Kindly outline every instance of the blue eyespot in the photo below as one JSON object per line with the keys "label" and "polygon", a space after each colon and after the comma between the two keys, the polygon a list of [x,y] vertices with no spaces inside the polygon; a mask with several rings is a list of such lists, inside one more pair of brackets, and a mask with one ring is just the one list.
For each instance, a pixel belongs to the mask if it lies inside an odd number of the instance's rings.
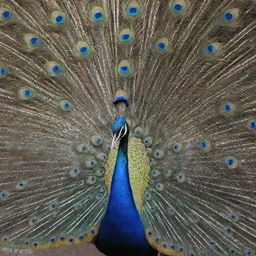
{"label": "blue eyespot", "polygon": [[34,47],[39,45],[39,39],[35,37],[33,37],[30,41],[31,46],[35,46]]}
{"label": "blue eyespot", "polygon": [[73,108],[73,106],[71,102],[64,100],[60,102],[60,105],[61,109],[67,112],[71,111]]}
{"label": "blue eyespot", "polygon": [[105,21],[105,20],[107,16],[105,11],[102,7],[98,6],[94,6],[91,11],[91,18],[93,22],[100,24]]}
{"label": "blue eyespot", "polygon": [[55,237],[51,237],[53,238],[50,238],[50,243],[54,244],[56,242],[56,238]]}
{"label": "blue eyespot", "polygon": [[33,245],[34,248],[36,248],[40,245],[39,244],[38,242],[34,242]]}
{"label": "blue eyespot", "polygon": [[238,161],[235,157],[231,156],[227,157],[226,156],[225,162],[226,164],[229,169],[233,169],[237,167],[238,165]]}
{"label": "blue eyespot", "polygon": [[181,150],[182,146],[182,145],[178,143],[174,143],[172,146],[172,150],[175,152],[179,152]]}
{"label": "blue eyespot", "polygon": [[181,172],[177,174],[176,175],[176,180],[180,183],[184,183],[185,181],[185,175]]}
{"label": "blue eyespot", "polygon": [[0,77],[3,76],[5,76],[7,72],[5,68],[0,68]]}
{"label": "blue eyespot", "polygon": [[96,12],[94,15],[94,19],[97,21],[102,21],[104,18],[104,16],[102,12]]}
{"label": "blue eyespot", "polygon": [[49,208],[50,211],[52,211],[56,210],[59,206],[57,201],[55,201],[51,203],[48,208]]}
{"label": "blue eyespot", "polygon": [[73,243],[74,242],[74,238],[72,237],[71,237],[68,239],[69,243]]}
{"label": "blue eyespot", "polygon": [[166,50],[167,47],[166,47],[165,43],[161,42],[159,44],[158,42],[157,48],[160,50]]}
{"label": "blue eyespot", "polygon": [[238,252],[234,249],[230,249],[229,252],[230,255],[234,255]]}
{"label": "blue eyespot", "polygon": [[31,97],[33,94],[33,92],[29,90],[25,90],[24,92],[24,96],[27,97]]}
{"label": "blue eyespot", "polygon": [[164,248],[167,248],[168,247],[166,243],[162,244],[163,249]]}
{"label": "blue eyespot", "polygon": [[211,241],[210,240],[209,245],[214,246],[216,245],[216,242],[215,241]]}
{"label": "blue eyespot", "polygon": [[61,237],[60,238],[61,241],[65,241],[67,239],[63,236]]}
{"label": "blue eyespot", "polygon": [[231,166],[234,164],[234,160],[232,159],[228,159],[227,162],[228,165]]}
{"label": "blue eyespot", "polygon": [[16,184],[16,188],[19,190],[21,190],[25,189],[25,188],[27,184],[25,181],[19,181],[17,185]]}
{"label": "blue eyespot", "polygon": [[249,123],[249,127],[253,130],[256,130],[256,121],[253,121]]}
{"label": "blue eyespot", "polygon": [[179,248],[179,252],[185,252],[185,248],[181,247]]}
{"label": "blue eyespot", "polygon": [[79,239],[81,242],[84,238],[84,236],[82,235],[81,236],[80,234]]}
{"label": "blue eyespot", "polygon": [[127,42],[129,42],[131,40],[131,36],[129,34],[126,34],[122,35],[122,41]]}
{"label": "blue eyespot", "polygon": [[200,147],[203,149],[207,148],[208,144],[207,142],[203,141],[199,143]]}
{"label": "blue eyespot", "polygon": [[233,108],[231,104],[225,104],[223,107],[224,111],[229,112],[230,112],[234,109]]}
{"label": "blue eyespot", "polygon": [[205,49],[208,54],[213,54],[215,52],[215,48],[212,44],[208,44],[210,45],[207,45]]}
{"label": "blue eyespot", "polygon": [[173,250],[177,250],[177,246],[173,244],[171,244],[170,248]]}
{"label": "blue eyespot", "polygon": [[121,66],[120,68],[120,72],[124,74],[127,74],[129,71],[129,67],[127,66]]}
{"label": "blue eyespot", "polygon": [[89,49],[87,47],[84,47],[80,48],[80,53],[83,55],[85,55],[89,53]]}
{"label": "blue eyespot", "polygon": [[245,252],[246,256],[252,256],[253,254],[252,250],[251,249],[247,249]]}
{"label": "blue eyespot", "polygon": [[31,222],[35,224],[36,223],[38,222],[38,219],[34,218],[33,219],[32,217]]}
{"label": "blue eyespot", "polygon": [[227,228],[225,231],[225,232],[230,234],[231,232],[232,234],[232,229],[231,228]]}
{"label": "blue eyespot", "polygon": [[232,213],[229,215],[229,216],[232,221],[235,222],[238,220],[238,216],[236,214]]}
{"label": "blue eyespot", "polygon": [[180,4],[174,4],[172,10],[173,8],[173,11],[177,14],[179,14],[183,12],[183,6]]}
{"label": "blue eyespot", "polygon": [[224,20],[227,22],[232,22],[234,19],[234,15],[230,12],[226,12],[224,15]]}
{"label": "blue eyespot", "polygon": [[9,193],[5,191],[3,193],[2,191],[0,195],[1,199],[7,199],[9,197]]}
{"label": "blue eyespot", "polygon": [[71,169],[69,172],[69,175],[72,177],[77,177],[80,172],[81,171],[77,168],[73,168],[75,169]]}
{"label": "blue eyespot", "polygon": [[60,66],[56,65],[52,68],[52,72],[55,74],[60,74],[62,70]]}
{"label": "blue eyespot", "polygon": [[65,103],[63,106],[64,109],[69,109],[70,108],[70,104],[69,103]]}
{"label": "blue eyespot", "polygon": [[6,10],[2,13],[2,19],[5,20],[10,20],[12,16],[12,13],[10,11]]}
{"label": "blue eyespot", "polygon": [[58,15],[55,19],[56,24],[61,24],[65,22],[65,20],[64,16],[60,15]]}
{"label": "blue eyespot", "polygon": [[133,16],[133,17],[138,15],[139,11],[138,8],[134,7],[132,7],[128,9],[128,15]]}

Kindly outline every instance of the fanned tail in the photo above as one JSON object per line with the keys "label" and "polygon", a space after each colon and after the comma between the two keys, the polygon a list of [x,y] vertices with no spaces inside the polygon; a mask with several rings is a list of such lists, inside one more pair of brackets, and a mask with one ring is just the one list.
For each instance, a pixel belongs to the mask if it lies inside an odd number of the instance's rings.
{"label": "fanned tail", "polygon": [[[151,167],[149,185],[146,191],[141,214],[149,243],[165,255],[255,255],[256,225],[255,160],[256,102],[255,76],[256,46],[255,42],[256,12],[255,1],[202,0],[140,1],[70,1],[66,0],[34,1],[6,0],[0,7],[0,56],[0,106],[1,128],[0,139],[1,165],[0,192],[1,198],[0,235],[0,247],[41,249],[92,241],[97,233],[97,228],[104,213],[108,197],[108,192],[105,183],[105,163],[109,153],[112,120],[121,113],[125,115],[130,126],[132,137],[140,138],[145,145]],[[119,96],[124,104],[116,107],[112,104]]]}

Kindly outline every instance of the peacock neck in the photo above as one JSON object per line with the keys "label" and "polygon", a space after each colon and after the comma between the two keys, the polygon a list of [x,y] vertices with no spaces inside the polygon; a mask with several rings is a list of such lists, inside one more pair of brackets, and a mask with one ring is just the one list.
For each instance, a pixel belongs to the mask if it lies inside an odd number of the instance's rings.
{"label": "peacock neck", "polygon": [[128,254],[125,255],[154,255],[154,250],[149,245],[146,239],[145,234],[144,227],[134,201],[129,179],[128,166],[128,158],[127,154],[128,146],[128,136],[124,136],[119,145],[115,167],[111,185],[111,191],[107,209],[105,215],[101,224],[96,244],[101,250],[109,255],[116,255],[107,252],[117,251],[119,246],[120,251],[124,251],[124,247]]}

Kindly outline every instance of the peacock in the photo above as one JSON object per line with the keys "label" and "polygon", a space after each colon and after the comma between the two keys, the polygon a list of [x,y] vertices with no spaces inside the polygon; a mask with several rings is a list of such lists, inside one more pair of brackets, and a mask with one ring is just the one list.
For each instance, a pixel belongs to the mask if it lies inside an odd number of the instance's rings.
{"label": "peacock", "polygon": [[0,0],[0,222],[0,247],[12,252],[16,250],[23,252],[49,250],[49,255],[55,256],[50,249],[89,243],[94,243],[100,251],[109,256],[217,256],[232,255],[251,256],[256,255],[256,6],[256,0]]}

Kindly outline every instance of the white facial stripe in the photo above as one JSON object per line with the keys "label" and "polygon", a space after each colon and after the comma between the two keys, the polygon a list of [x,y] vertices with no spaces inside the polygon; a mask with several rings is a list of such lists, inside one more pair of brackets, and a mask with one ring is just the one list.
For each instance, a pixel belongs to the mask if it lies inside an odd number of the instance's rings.
{"label": "white facial stripe", "polygon": [[111,151],[113,149],[116,143],[117,143],[121,136],[123,129],[125,129],[125,131],[124,136],[127,132],[127,126],[125,125],[126,126],[122,126],[121,130],[119,132],[117,138],[116,136],[116,132],[113,136],[111,146]]}
{"label": "white facial stripe", "polygon": [[126,135],[128,129],[126,123],[125,125],[125,130],[124,135]]}
{"label": "white facial stripe", "polygon": [[114,147],[116,142],[115,143],[116,134],[114,134],[112,139],[111,146],[111,151]]}

